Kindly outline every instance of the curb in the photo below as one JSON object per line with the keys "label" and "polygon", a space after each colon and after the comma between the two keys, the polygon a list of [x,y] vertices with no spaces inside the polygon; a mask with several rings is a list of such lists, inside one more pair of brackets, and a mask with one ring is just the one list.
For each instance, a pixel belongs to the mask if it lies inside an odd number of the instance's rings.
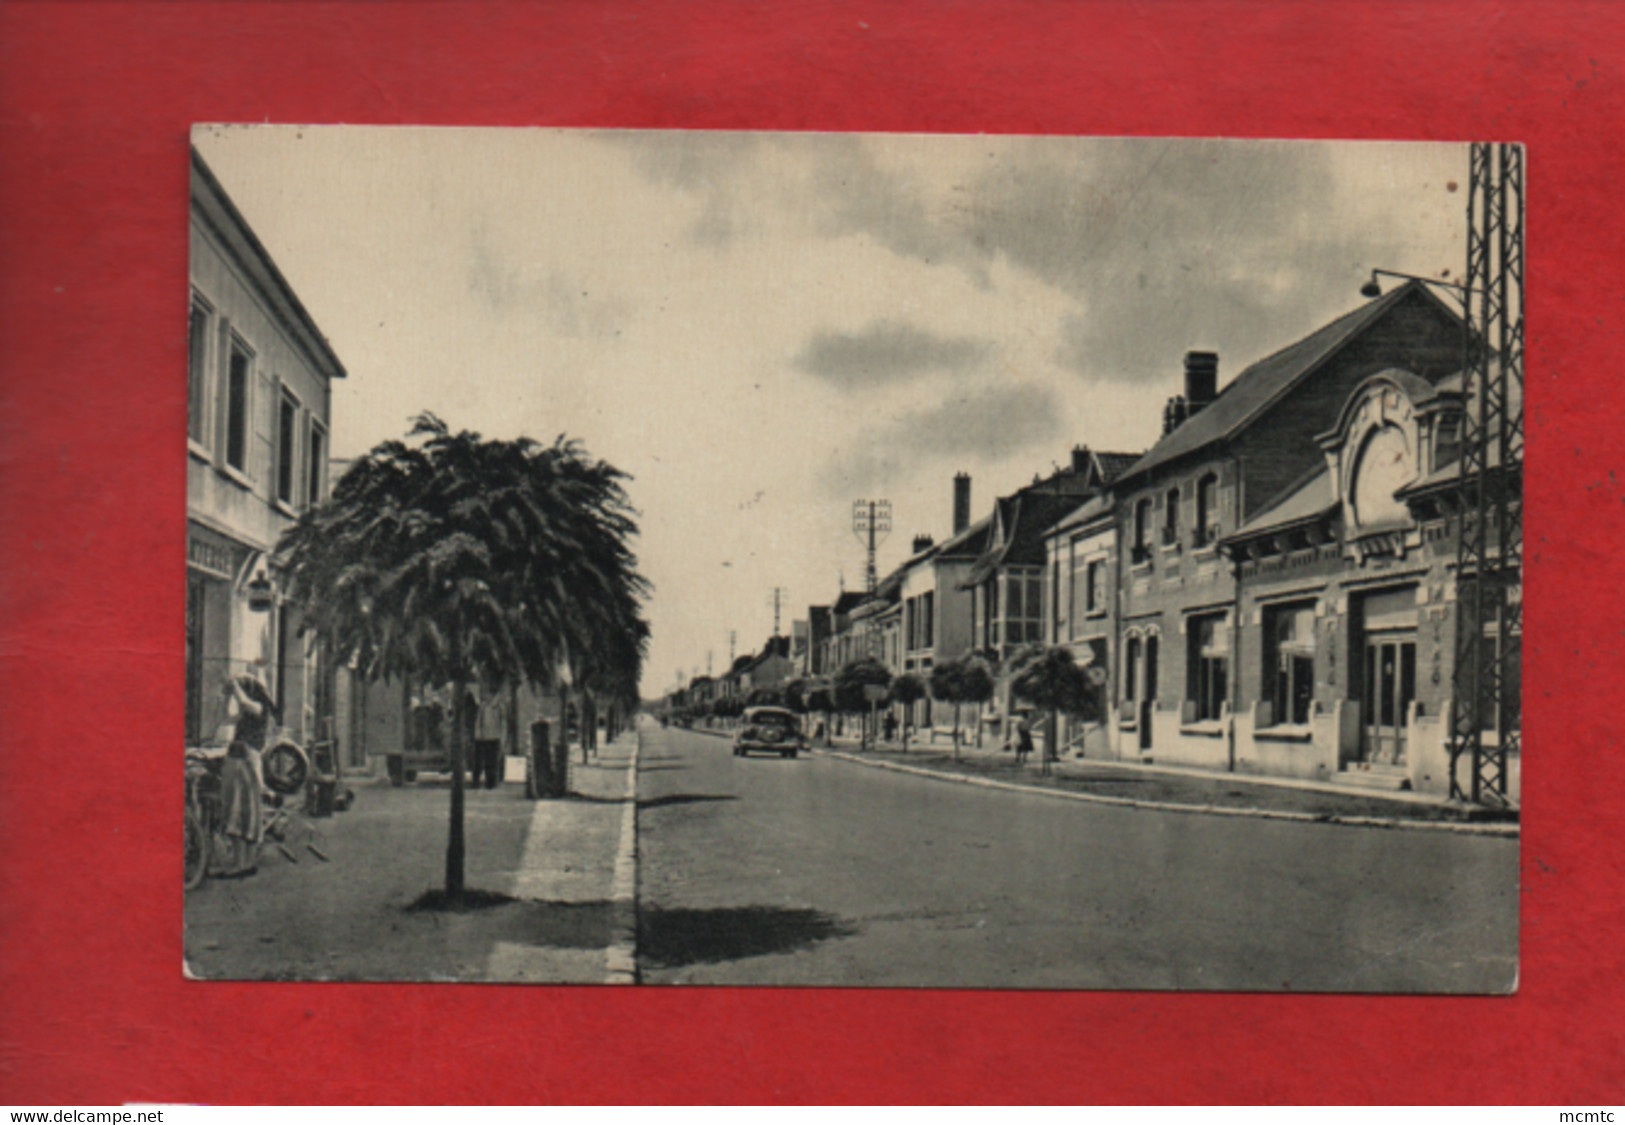
{"label": "curb", "polygon": [[813,753],[867,767],[889,770],[944,781],[1105,805],[1165,812],[1260,818],[1358,827],[1426,831],[1440,831],[1466,835],[1518,837],[1520,825],[1440,822],[1393,818],[1320,814],[1263,809],[1140,800],[1021,784],[965,775],[948,773],[898,763],[868,760],[846,752],[830,749],[816,749]]}
{"label": "curb", "polygon": [[637,779],[643,732],[635,731],[636,740],[628,766],[619,843],[611,886],[611,940],[606,952],[605,984],[639,984],[637,961],[637,906],[638,872],[637,839]]}

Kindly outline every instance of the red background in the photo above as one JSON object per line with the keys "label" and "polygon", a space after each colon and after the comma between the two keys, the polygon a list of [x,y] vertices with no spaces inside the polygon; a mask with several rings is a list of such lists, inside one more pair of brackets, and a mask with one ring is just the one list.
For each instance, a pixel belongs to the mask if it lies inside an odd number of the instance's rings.
{"label": "red background", "polygon": [[[5,555],[0,585],[0,1101],[542,1101],[1615,1102],[1625,1100],[1620,711],[1624,598],[1614,562],[1625,499],[1619,479],[1623,5],[1483,2],[797,3],[60,3],[24,2],[0,7],[0,517]],[[179,786],[172,781],[182,725],[187,129],[194,121],[276,121],[1523,140],[1529,144],[1527,746],[1521,989],[1515,998],[194,984],[180,977]]]}

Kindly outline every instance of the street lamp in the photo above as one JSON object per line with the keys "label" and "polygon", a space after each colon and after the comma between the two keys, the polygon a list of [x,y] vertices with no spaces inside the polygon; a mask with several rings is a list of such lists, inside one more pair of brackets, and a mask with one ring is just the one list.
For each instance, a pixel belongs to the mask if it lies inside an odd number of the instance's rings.
{"label": "street lamp", "polygon": [[1426,284],[1446,287],[1456,292],[1465,305],[1467,295],[1475,291],[1453,282],[1378,268],[1372,268],[1370,280],[1361,287],[1360,294],[1368,298],[1376,298],[1382,296],[1382,289],[1378,279],[1379,275],[1400,279],[1418,281]]}

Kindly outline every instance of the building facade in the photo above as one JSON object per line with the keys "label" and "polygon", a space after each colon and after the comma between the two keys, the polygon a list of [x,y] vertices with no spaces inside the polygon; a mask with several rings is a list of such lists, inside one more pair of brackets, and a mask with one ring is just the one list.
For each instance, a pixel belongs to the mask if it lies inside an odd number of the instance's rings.
{"label": "building facade", "polygon": [[194,149],[191,160],[188,344],[188,493],[186,624],[186,735],[191,745],[214,739],[227,719],[223,686],[232,674],[255,673],[276,698],[284,727],[302,741],[324,736],[333,710],[331,679],[299,632],[296,613],[282,601],[280,576],[272,558],[279,536],[305,508],[327,497],[331,381],[345,376],[344,366],[224,190]]}

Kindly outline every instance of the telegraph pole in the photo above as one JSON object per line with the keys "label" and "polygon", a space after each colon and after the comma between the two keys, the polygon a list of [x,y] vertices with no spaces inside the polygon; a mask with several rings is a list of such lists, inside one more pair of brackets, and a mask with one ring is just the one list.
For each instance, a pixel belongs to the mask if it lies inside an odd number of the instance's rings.
{"label": "telegraph pole", "polygon": [[853,503],[852,516],[852,530],[862,543],[866,541],[865,592],[873,593],[877,585],[876,550],[878,543],[884,540],[891,529],[891,506],[889,500],[858,500]]}

